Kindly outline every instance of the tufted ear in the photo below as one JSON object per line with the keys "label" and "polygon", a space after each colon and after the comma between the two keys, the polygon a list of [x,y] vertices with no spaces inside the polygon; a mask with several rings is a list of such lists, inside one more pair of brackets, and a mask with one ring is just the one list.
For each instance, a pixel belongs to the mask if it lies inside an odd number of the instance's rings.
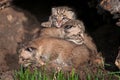
{"label": "tufted ear", "polygon": [[80,28],[81,28],[84,33],[85,31],[85,26],[83,22],[82,21],[78,21],[78,24]]}
{"label": "tufted ear", "polygon": [[55,15],[56,13],[56,8],[52,8],[52,15]]}
{"label": "tufted ear", "polygon": [[71,11],[66,11],[67,15],[70,19],[76,19],[76,15],[75,12]]}
{"label": "tufted ear", "polygon": [[75,12],[71,11],[70,12],[71,14],[74,19],[76,19],[76,15]]}

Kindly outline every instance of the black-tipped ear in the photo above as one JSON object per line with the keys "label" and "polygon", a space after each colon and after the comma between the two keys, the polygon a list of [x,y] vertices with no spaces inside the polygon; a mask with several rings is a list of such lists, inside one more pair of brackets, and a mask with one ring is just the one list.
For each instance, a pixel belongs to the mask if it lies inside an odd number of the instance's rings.
{"label": "black-tipped ear", "polygon": [[28,47],[24,50],[31,52],[32,52],[37,49],[32,47]]}

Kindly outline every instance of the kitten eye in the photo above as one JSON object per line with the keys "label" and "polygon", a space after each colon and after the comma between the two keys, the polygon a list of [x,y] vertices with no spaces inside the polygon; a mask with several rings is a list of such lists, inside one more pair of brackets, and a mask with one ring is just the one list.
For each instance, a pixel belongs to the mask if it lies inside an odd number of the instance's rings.
{"label": "kitten eye", "polygon": [[65,17],[62,18],[63,20],[68,18]]}
{"label": "kitten eye", "polygon": [[64,29],[69,29],[73,27],[72,25],[66,25]]}
{"label": "kitten eye", "polygon": [[52,18],[55,20],[57,20],[57,17]]}
{"label": "kitten eye", "polygon": [[25,49],[26,51],[33,52],[34,49],[35,51],[35,48],[31,47],[29,47]]}
{"label": "kitten eye", "polygon": [[57,20],[57,16],[53,15],[52,18],[52,19]]}
{"label": "kitten eye", "polygon": [[44,59],[44,57],[42,56],[40,56],[40,59]]}
{"label": "kitten eye", "polygon": [[65,19],[69,19],[65,16],[64,15],[62,19],[64,20]]}

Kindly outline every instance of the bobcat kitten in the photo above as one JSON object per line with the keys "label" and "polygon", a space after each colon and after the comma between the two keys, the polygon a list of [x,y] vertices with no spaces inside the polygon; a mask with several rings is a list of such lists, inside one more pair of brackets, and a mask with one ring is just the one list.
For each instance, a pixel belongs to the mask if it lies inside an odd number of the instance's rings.
{"label": "bobcat kitten", "polygon": [[82,21],[78,20],[71,20],[67,22],[61,27],[64,27],[65,31],[64,35],[65,33],[64,37],[66,40],[71,41],[79,45],[84,44],[89,48],[92,52],[97,53],[97,48],[92,39],[86,32],[85,34],[85,27]]}
{"label": "bobcat kitten", "polygon": [[49,21],[47,22],[43,22],[41,25],[45,27],[61,27],[61,25],[62,25],[69,20],[74,19],[72,20],[76,19],[76,15],[72,8],[70,8],[66,6],[61,6],[59,7],[53,7],[52,10],[51,16],[49,17]]}
{"label": "bobcat kitten", "polygon": [[75,69],[77,68],[85,63],[89,63],[89,61],[90,61],[97,65],[101,65],[103,61],[102,57],[98,54],[91,54],[91,52],[87,47],[85,44],[78,45],[72,42],[64,40],[65,39],[61,39],[50,37],[41,37],[36,39],[35,39],[29,42],[24,46],[26,47],[21,48],[19,52],[20,53],[19,56],[19,63],[23,65],[25,67],[27,67],[31,65],[35,66],[40,67],[44,65],[51,67],[51,66],[55,68],[67,69],[71,69],[71,71],[74,67]]}
{"label": "bobcat kitten", "polygon": [[29,66],[30,65],[36,65],[40,67],[40,66],[48,64],[56,64],[57,66],[62,68],[67,67],[77,67],[81,64],[87,62],[89,59],[90,52],[89,51],[85,45],[81,45],[77,46],[77,45],[73,43],[62,39],[47,37],[40,37],[42,38],[38,38],[33,40],[29,42],[28,43],[26,46],[21,49],[19,56],[19,63],[23,65],[25,67]]}
{"label": "bobcat kitten", "polygon": [[77,44],[82,44],[84,40],[85,27],[82,21],[78,20],[71,20],[67,22],[63,25],[62,24],[62,28],[64,28],[64,33],[65,31],[64,35],[64,38],[69,41],[71,41]]}
{"label": "bobcat kitten", "polygon": [[48,28],[45,28],[41,30],[40,36],[55,37],[60,38],[73,42],[78,45],[85,44],[91,51],[96,52],[97,52],[97,50],[96,46],[92,40],[92,38],[86,33],[85,32],[85,27],[82,21],[78,20],[71,20],[67,21],[63,26],[62,24],[61,28],[52,27]]}

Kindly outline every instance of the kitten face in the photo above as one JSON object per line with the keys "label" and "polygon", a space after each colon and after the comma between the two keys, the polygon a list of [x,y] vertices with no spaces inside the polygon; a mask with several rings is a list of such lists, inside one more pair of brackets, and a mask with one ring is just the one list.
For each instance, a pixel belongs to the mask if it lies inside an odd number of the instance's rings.
{"label": "kitten face", "polygon": [[25,67],[26,67],[32,64],[34,61],[35,52],[36,52],[35,48],[31,47],[26,47],[28,48],[24,48],[20,49],[20,50],[19,54],[20,52],[19,59],[19,64],[21,64]]}
{"label": "kitten face", "polygon": [[52,8],[52,15],[50,16],[50,20],[52,24],[52,26],[57,27],[61,27],[61,25],[62,25],[69,20],[73,19],[77,19],[76,18],[75,12],[70,8],[66,7],[62,6],[64,7],[58,7]]}
{"label": "kitten face", "polygon": [[20,49],[19,52],[19,64],[24,65],[22,66],[27,67],[31,65],[37,65],[35,66],[41,65],[45,65],[44,60],[45,62],[45,58],[43,54],[42,56],[39,52],[38,54],[38,49],[34,47],[28,46],[25,47]]}
{"label": "kitten face", "polygon": [[84,39],[84,36],[85,28],[82,22],[78,20],[71,20],[67,22],[62,26],[64,28],[65,34],[65,39],[69,40],[70,41],[74,42],[78,44],[81,44]]}

